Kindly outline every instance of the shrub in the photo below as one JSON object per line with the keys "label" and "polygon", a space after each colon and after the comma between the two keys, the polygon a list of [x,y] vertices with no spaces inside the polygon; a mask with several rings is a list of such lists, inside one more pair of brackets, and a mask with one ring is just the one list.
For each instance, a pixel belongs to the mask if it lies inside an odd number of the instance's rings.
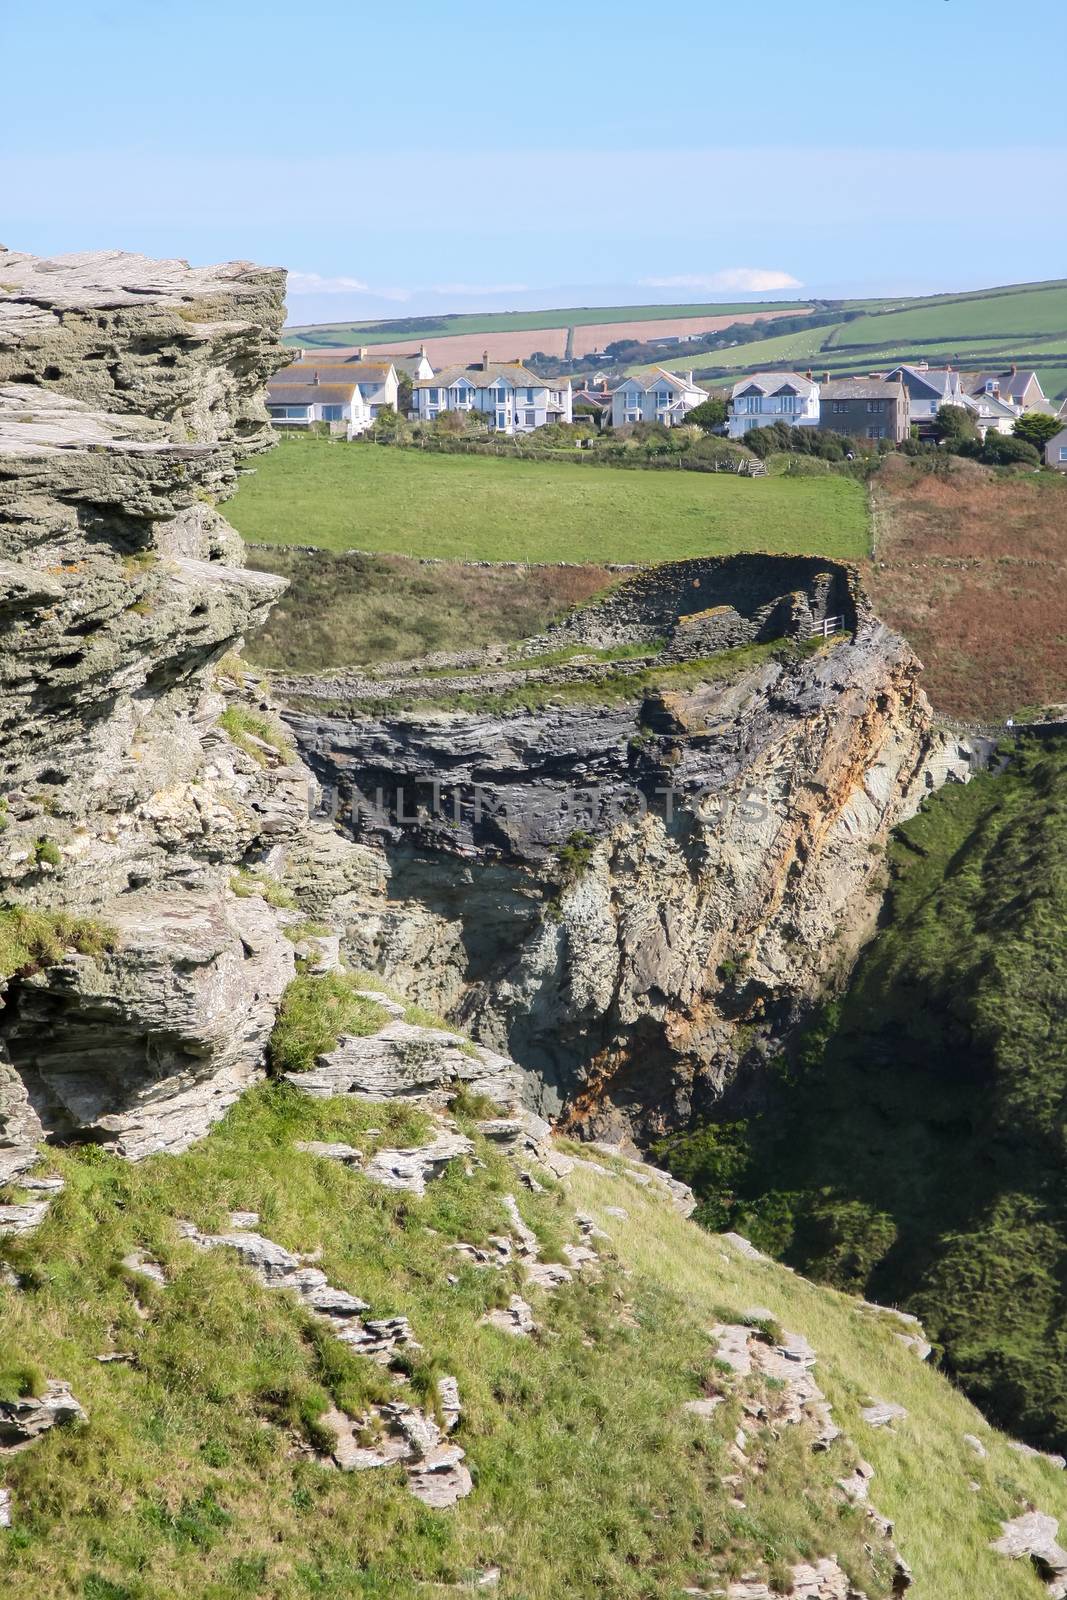
{"label": "shrub", "polygon": [[687,421],[696,425],[706,432],[711,432],[724,426],[727,419],[727,401],[720,399],[709,398],[687,413]]}
{"label": "shrub", "polygon": [[39,864],[46,864],[57,868],[62,862],[61,852],[55,841],[43,836],[34,843],[34,860]]}
{"label": "shrub", "polygon": [[320,976],[300,975],[289,984],[282,999],[269,1045],[271,1066],[276,1073],[310,1071],[318,1057],[334,1049],[342,1035],[365,1036],[375,1033],[388,1021],[388,1012],[358,992],[349,976],[335,973]]}
{"label": "shrub", "polygon": [[1035,445],[1022,437],[1004,435],[991,430],[987,435],[981,450],[980,459],[989,464],[998,465],[1024,464],[1034,466],[1040,465],[1041,456]]}

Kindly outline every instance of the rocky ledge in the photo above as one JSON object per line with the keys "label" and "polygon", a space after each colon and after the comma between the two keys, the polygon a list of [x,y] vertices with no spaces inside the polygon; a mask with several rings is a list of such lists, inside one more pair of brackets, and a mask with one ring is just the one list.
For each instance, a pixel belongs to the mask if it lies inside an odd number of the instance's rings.
{"label": "rocky ledge", "polygon": [[0,1026],[0,1173],[22,1169],[40,1138],[89,1137],[138,1156],[159,1148],[181,1148],[204,1130],[259,1070],[278,999],[293,972],[293,948],[267,902],[231,893],[234,870],[267,861],[307,827],[308,779],[255,685],[226,658],[284,588],[283,581],[243,569],[241,542],[214,507],[234,488],[240,461],[270,440],[261,390],[279,364],[285,275],[239,263],[202,269],[113,252],[41,260],[8,251],[0,254],[0,846],[6,964]]}

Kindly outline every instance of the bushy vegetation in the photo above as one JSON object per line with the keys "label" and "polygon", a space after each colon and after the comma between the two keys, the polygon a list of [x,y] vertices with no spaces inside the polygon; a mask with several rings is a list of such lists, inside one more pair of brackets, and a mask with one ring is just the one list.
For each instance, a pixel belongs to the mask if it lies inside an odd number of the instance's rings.
{"label": "bushy vegetation", "polygon": [[732,475],[675,471],[624,473],[598,464],[552,463],[385,448],[316,439],[292,439],[260,458],[227,510],[246,539],[276,544],[313,544],[332,550],[354,549],[446,558],[593,563],[647,561],[746,550],[817,553],[840,558],[860,557],[867,549],[866,503],[862,486],[842,476],[792,482],[781,479],[739,480]]}
{"label": "bushy vegetation", "polygon": [[230,878],[230,890],[239,898],[259,897],[275,908],[290,908],[296,905],[295,895],[278,878],[261,869],[241,869]]}
{"label": "bushy vegetation", "polygon": [[117,937],[113,929],[94,919],[77,917],[61,912],[38,910],[20,904],[0,908],[0,978],[24,974],[59,961],[70,952],[93,956],[104,954],[117,948]]}
{"label": "bushy vegetation", "polygon": [[845,996],[809,1031],[763,1113],[668,1140],[660,1154],[701,1189],[709,1223],[735,1225],[800,1269],[846,1289],[917,1310],[954,1376],[996,1420],[1044,1447],[1067,1448],[1067,1300],[1061,1266],[1067,1246],[1067,1206],[1061,1177],[1067,1152],[1067,936],[1067,742],[1024,742],[1007,772],[941,790],[900,832],[891,855],[893,878],[887,919]]}

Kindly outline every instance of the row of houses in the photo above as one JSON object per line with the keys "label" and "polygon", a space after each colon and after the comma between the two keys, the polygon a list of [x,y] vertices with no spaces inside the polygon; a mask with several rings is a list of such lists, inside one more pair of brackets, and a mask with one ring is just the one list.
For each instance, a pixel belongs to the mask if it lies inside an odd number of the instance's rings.
{"label": "row of houses", "polygon": [[991,430],[1010,435],[1018,418],[1030,410],[1054,414],[1035,371],[1021,371],[1014,363],[1008,371],[968,373],[919,363],[861,377],[816,380],[811,372],[760,372],[736,384],[732,392],[728,436],[741,440],[750,430],[780,422],[799,427],[819,427],[863,440],[901,442],[915,425],[921,437],[932,435],[941,406],[955,406],[972,413],[978,433],[983,437]]}
{"label": "row of houses", "polygon": [[[605,378],[596,386],[574,392],[570,380],[544,379],[518,361],[492,361],[486,351],[481,362],[451,366],[435,373],[424,349],[413,355],[355,347],[322,352],[303,351],[268,384],[268,410],[277,426],[300,429],[324,422],[352,437],[365,431],[384,408],[398,409],[401,380],[410,384],[410,418],[430,423],[444,412],[475,412],[486,417],[491,430],[509,435],[527,433],[553,422],[572,422],[576,404],[617,428],[638,423],[679,424],[710,395],[692,376],[658,369],[645,376],[629,376],[613,388]],[[1009,434],[1019,416],[1035,410],[1053,414],[1036,373],[1012,365],[1008,371],[969,373],[920,363],[862,377],[816,379],[812,372],[759,372],[734,384],[729,409],[728,436],[741,440],[751,430],[777,423],[826,429],[860,440],[902,442],[916,425],[921,436],[933,434],[940,406],[955,405],[972,412],[980,436],[991,430]]]}

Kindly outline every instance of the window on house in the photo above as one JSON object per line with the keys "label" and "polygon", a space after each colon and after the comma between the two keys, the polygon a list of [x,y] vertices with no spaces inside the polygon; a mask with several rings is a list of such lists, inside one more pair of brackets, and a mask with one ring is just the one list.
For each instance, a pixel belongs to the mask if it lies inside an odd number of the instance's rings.
{"label": "window on house", "polygon": [[507,426],[507,415],[505,411],[498,411],[496,415],[496,426],[498,430],[504,430]]}
{"label": "window on house", "polygon": [[747,397],[746,409],[749,413],[757,413],[760,409],[761,396],[757,395]]}
{"label": "window on house", "polygon": [[525,392],[525,399],[528,404],[533,404],[535,396],[535,392],[533,388],[527,388]]}
{"label": "window on house", "polygon": [[427,400],[430,405],[437,405],[439,401],[439,390],[436,388],[432,388],[427,391]]}
{"label": "window on house", "polygon": [[532,428],[536,425],[536,410],[526,410],[524,414],[525,425]]}
{"label": "window on house", "polygon": [[322,408],[322,418],[326,421],[335,421],[342,420],[344,416],[344,407],[341,405],[324,405]]}
{"label": "window on house", "polygon": [[846,413],[848,409],[847,401],[842,400],[833,400],[833,413],[838,415]]}
{"label": "window on house", "polygon": [[495,404],[502,406],[506,405],[508,396],[505,388],[501,387],[496,391],[495,400]]}
{"label": "window on house", "polygon": [[1067,463],[1067,447],[1061,446],[1059,449],[1059,461],[1062,463]]}

